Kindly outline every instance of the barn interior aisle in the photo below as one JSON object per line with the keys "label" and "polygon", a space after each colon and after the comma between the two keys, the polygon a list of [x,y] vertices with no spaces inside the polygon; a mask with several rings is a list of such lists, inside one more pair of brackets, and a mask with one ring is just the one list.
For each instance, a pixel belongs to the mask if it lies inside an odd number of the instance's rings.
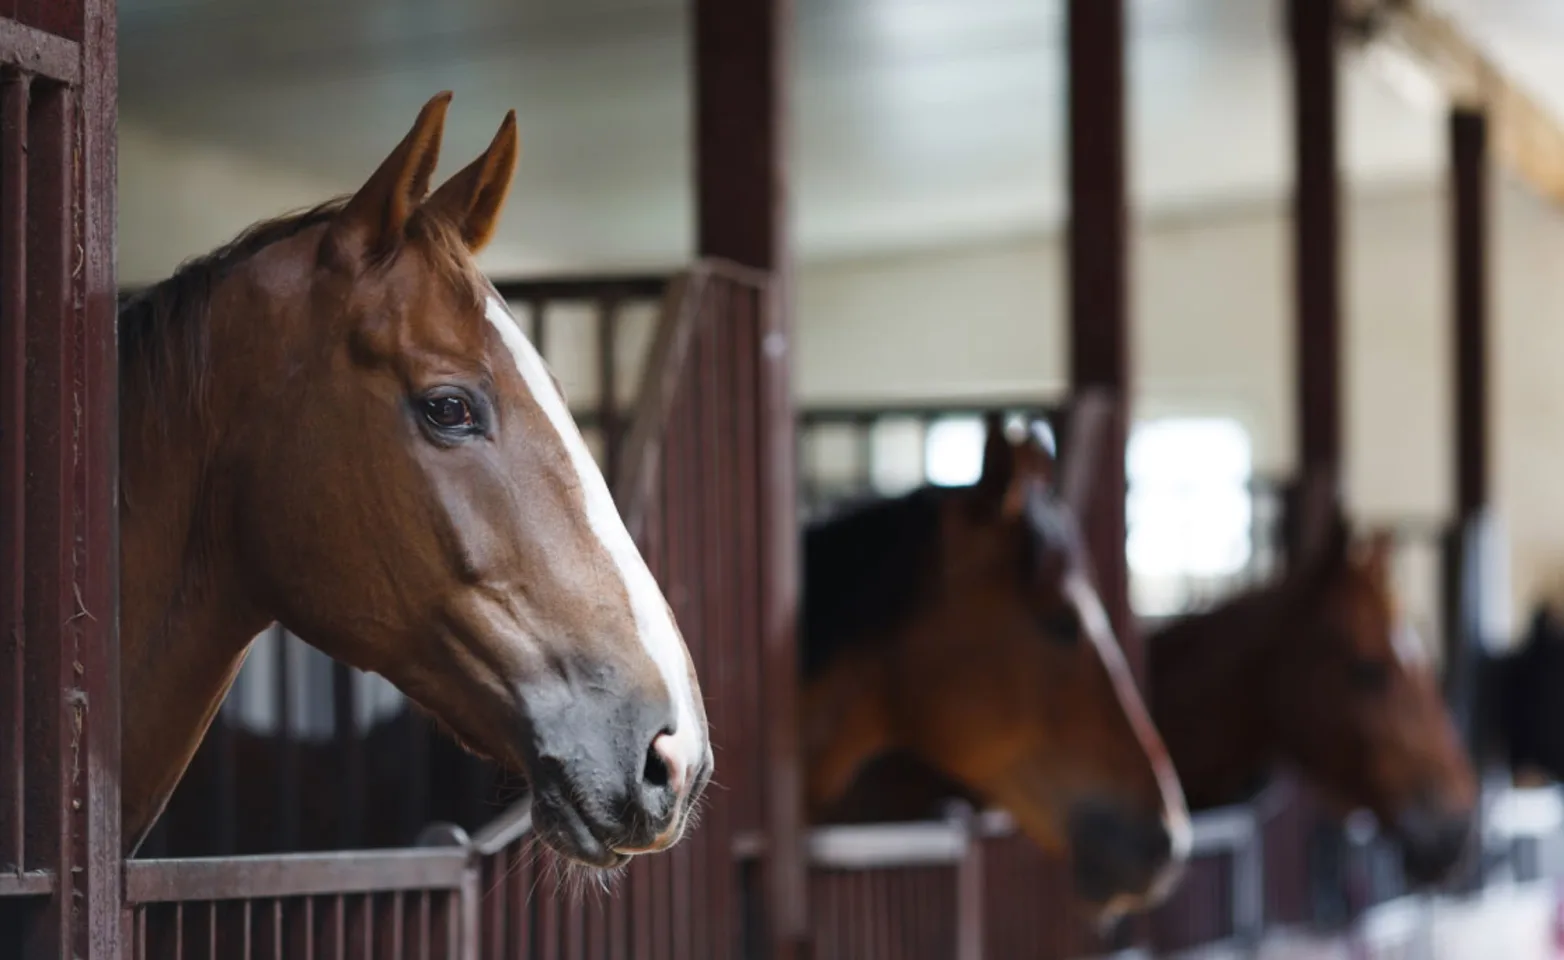
{"label": "barn interior aisle", "polygon": [[1564,12],[1546,0],[120,0],[0,0],[0,960],[610,960],[1095,960],[1109,957],[1464,960],[1564,958],[1564,440]]}

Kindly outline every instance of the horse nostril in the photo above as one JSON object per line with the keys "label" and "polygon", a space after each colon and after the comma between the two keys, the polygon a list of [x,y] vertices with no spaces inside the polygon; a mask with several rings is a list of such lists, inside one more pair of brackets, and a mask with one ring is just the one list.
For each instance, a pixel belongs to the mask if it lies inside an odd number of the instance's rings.
{"label": "horse nostril", "polygon": [[676,797],[682,794],[685,777],[684,765],[677,755],[673,735],[665,730],[654,739],[648,750],[642,779],[646,785],[659,791],[668,790]]}
{"label": "horse nostril", "polygon": [[656,788],[664,788],[668,786],[670,770],[662,752],[658,746],[658,742],[667,734],[659,734],[647,751],[643,772],[643,781],[649,786]]}

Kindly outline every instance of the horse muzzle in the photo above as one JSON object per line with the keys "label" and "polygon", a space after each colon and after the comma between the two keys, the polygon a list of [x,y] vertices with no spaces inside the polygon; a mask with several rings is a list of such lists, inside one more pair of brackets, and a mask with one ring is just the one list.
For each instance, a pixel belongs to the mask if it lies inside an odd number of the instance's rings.
{"label": "horse muzzle", "polygon": [[551,691],[545,696],[534,688],[526,694],[530,733],[527,755],[534,824],[541,839],[562,856],[596,867],[615,867],[634,855],[667,849],[679,840],[713,769],[711,750],[705,734],[677,736],[671,707],[663,698],[619,694],[614,696],[591,690]]}
{"label": "horse muzzle", "polygon": [[1088,800],[1075,804],[1069,815],[1069,835],[1075,888],[1082,898],[1098,904],[1134,904],[1137,909],[1147,908],[1167,895],[1176,882],[1187,852],[1159,810],[1156,814],[1135,813],[1112,801]]}
{"label": "horse muzzle", "polygon": [[1468,850],[1473,833],[1473,814],[1469,811],[1452,811],[1432,802],[1422,802],[1403,810],[1394,822],[1394,832],[1402,848],[1403,867],[1409,880],[1419,887],[1436,884],[1446,879],[1461,861]]}

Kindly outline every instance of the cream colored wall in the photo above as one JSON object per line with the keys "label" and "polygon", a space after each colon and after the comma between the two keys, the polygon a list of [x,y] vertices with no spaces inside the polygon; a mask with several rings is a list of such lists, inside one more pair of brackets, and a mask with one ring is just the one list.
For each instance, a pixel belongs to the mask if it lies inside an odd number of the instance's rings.
{"label": "cream colored wall", "polygon": [[[798,277],[798,384],[805,403],[1008,394],[1056,395],[1063,387],[1065,352],[1060,246],[1050,236],[992,246],[844,262],[805,264]],[[1138,225],[1134,243],[1135,400],[1139,415],[1212,413],[1237,417],[1252,431],[1258,470],[1288,471],[1293,443],[1288,231],[1283,207],[1257,206]],[[1431,187],[1352,199],[1347,217],[1345,383],[1348,499],[1364,520],[1445,516],[1451,496],[1445,195]],[[1496,196],[1493,351],[1495,490],[1510,540],[1512,610],[1522,612],[1564,575],[1564,498],[1556,492],[1564,472],[1564,371],[1564,217],[1513,186],[1497,185]],[[1431,612],[1436,569],[1431,552],[1403,557],[1414,605]]]}
{"label": "cream colored wall", "polygon": [[[798,271],[798,386],[805,403],[1036,393],[1048,397],[1063,390],[1064,360],[1062,261],[1055,237],[1033,237],[983,246],[856,260],[804,263]],[[1261,205],[1191,214],[1138,225],[1133,252],[1136,396],[1139,414],[1218,413],[1238,417],[1252,432],[1260,470],[1287,470],[1292,442],[1287,227],[1282,207]],[[1349,211],[1347,385],[1348,495],[1361,516],[1440,516],[1449,500],[1444,195],[1433,186],[1352,199]],[[1564,499],[1554,492],[1564,474],[1564,277],[1564,215],[1505,185],[1496,189],[1494,377],[1495,487],[1509,534],[1514,604],[1524,610],[1543,589],[1564,588]],[[248,223],[344,190],[211,148],[167,140],[128,123],[121,125],[120,276],[129,284],[164,277],[180,260],[223,243]],[[575,399],[591,401],[590,345],[563,323],[552,328],[561,376]],[[498,249],[485,256],[486,266],[505,272],[547,269]],[[1411,559],[1417,584],[1432,584],[1431,558]]]}
{"label": "cream colored wall", "polygon": [[[332,182],[204,142],[181,140],[146,128],[122,115],[118,129],[119,237],[117,270],[121,282],[128,285],[148,284],[169,275],[183,260],[223,245],[254,222],[313,205],[357,188],[358,182]],[[560,266],[498,241],[484,252],[484,265],[507,274],[547,272]]]}

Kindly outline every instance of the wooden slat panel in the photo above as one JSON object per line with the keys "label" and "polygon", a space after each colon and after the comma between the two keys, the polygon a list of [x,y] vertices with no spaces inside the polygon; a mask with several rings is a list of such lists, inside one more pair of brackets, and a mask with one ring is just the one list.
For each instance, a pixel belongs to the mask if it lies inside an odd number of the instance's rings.
{"label": "wooden slat panel", "polygon": [[28,79],[12,72],[0,77],[0,390],[5,391],[0,400],[0,699],[9,705],[0,715],[0,870],[19,869],[25,861],[23,808],[25,743],[24,736],[25,675],[24,664],[25,464],[27,295],[26,273],[27,173],[26,154]]}
{"label": "wooden slat panel", "polygon": [[17,68],[62,83],[74,83],[80,78],[81,64],[81,48],[77,42],[13,20],[0,19],[0,65]]}
{"label": "wooden slat panel", "polygon": [[465,850],[437,848],[357,852],[351,856],[316,854],[177,860],[132,861],[125,865],[125,897],[131,903],[294,896],[383,891],[436,889],[459,889],[467,859]]}

